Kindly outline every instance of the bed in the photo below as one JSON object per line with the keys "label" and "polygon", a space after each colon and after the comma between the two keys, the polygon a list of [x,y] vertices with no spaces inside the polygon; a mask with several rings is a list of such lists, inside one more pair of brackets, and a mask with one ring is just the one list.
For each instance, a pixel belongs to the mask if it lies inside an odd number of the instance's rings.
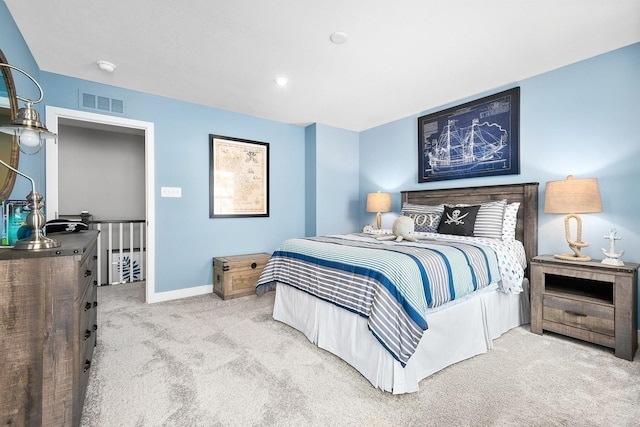
{"label": "bed", "polygon": [[[450,365],[488,351],[495,339],[510,329],[529,322],[529,308],[527,268],[532,257],[537,255],[537,217],[538,183],[488,186],[402,192],[402,214],[414,218],[413,211],[428,212],[442,208],[438,221],[455,225],[466,214],[478,216],[473,233],[483,237],[449,236],[416,220],[417,242],[378,240],[376,235],[320,236],[307,239],[289,239],[274,252],[257,283],[258,296],[269,290],[276,290],[273,318],[301,331],[311,342],[343,359],[361,373],[373,386],[395,394],[417,392],[422,379]],[[501,205],[503,216],[508,206],[513,217],[509,227],[502,217],[498,229],[486,220],[489,206]],[[513,260],[504,261],[512,252],[520,267],[515,269]],[[385,261],[378,267],[378,252],[383,253]]]}

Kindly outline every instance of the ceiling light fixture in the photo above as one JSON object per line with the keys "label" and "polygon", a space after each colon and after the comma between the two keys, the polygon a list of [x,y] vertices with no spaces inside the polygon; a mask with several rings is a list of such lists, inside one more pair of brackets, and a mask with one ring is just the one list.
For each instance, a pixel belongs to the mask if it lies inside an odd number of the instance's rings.
{"label": "ceiling light fixture", "polygon": [[343,44],[347,42],[348,41],[348,37],[346,33],[342,32],[335,32],[330,35],[330,40],[335,44]]}
{"label": "ceiling light fixture", "polygon": [[114,72],[116,68],[115,64],[112,63],[107,61],[99,60],[98,62],[97,60],[97,65],[101,70],[109,73],[113,73]]}
{"label": "ceiling light fixture", "polygon": [[284,77],[278,77],[273,81],[279,86],[286,86],[288,83],[288,79]]}

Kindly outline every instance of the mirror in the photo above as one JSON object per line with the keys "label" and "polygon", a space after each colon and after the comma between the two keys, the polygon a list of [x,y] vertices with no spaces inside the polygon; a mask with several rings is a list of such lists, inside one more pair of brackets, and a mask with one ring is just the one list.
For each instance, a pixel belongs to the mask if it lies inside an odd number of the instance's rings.
{"label": "mirror", "polygon": [[[0,67],[0,72],[3,78],[0,81],[0,125],[8,124],[17,114],[17,102],[14,83],[10,69],[4,67]],[[11,135],[0,132],[0,158],[5,162],[14,168],[18,168],[19,151],[19,147],[15,137]],[[14,186],[16,174],[0,164],[0,201],[9,198]],[[4,53],[0,49],[0,63],[8,63]]]}

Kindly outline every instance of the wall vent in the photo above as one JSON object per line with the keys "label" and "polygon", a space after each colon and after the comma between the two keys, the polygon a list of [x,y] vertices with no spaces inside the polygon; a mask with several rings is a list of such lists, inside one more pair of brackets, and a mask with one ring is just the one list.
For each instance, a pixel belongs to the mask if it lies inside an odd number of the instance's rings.
{"label": "wall vent", "polygon": [[114,99],[98,95],[80,92],[79,97],[79,109],[95,110],[120,114],[124,114],[124,104],[123,100]]}

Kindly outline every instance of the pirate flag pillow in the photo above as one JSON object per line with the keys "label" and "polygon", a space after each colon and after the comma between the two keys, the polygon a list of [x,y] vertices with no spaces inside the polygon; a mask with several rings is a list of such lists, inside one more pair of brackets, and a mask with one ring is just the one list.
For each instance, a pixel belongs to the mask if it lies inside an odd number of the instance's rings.
{"label": "pirate flag pillow", "polygon": [[477,214],[480,208],[480,205],[467,206],[445,206],[438,229],[438,233],[445,234],[468,236],[473,236],[474,228]]}

